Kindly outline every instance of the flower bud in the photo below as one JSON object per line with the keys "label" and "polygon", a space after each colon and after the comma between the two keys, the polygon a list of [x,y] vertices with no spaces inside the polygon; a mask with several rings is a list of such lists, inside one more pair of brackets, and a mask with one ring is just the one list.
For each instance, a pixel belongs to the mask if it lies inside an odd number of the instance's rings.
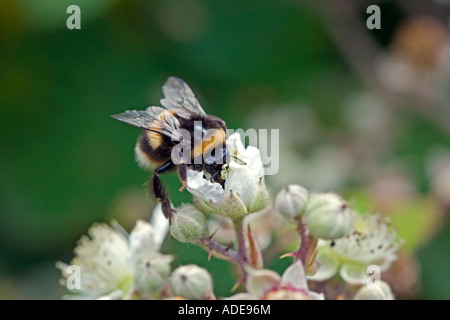
{"label": "flower bud", "polygon": [[209,204],[204,200],[198,197],[194,197],[194,204],[201,212],[206,213],[217,213],[217,208],[212,205]]}
{"label": "flower bud", "polygon": [[393,300],[394,297],[389,286],[386,282],[382,281],[378,281],[370,285],[366,285],[360,288],[356,294],[353,300]]}
{"label": "flower bud", "polygon": [[187,243],[191,242],[195,242],[205,233],[206,227],[206,219],[204,214],[198,210],[195,206],[191,205],[183,205],[182,207],[178,208],[171,218],[170,233],[174,238],[181,242]]}
{"label": "flower bud", "polygon": [[207,298],[213,296],[213,290],[212,279],[208,271],[196,265],[190,264],[192,265],[187,265],[178,267],[172,274],[169,281],[172,289],[175,294],[184,298],[189,299],[200,299]]}
{"label": "flower bud", "polygon": [[163,289],[167,279],[169,276],[171,268],[170,269],[170,264],[173,259],[171,255],[163,255],[159,254],[151,258],[145,258],[139,261],[136,265],[134,279],[136,289],[142,293],[152,296],[159,293]]}
{"label": "flower bud", "polygon": [[270,201],[268,192],[262,178],[260,178],[258,182],[256,187],[255,192],[248,208],[248,212],[251,213],[260,211],[270,205]]}
{"label": "flower bud", "polygon": [[235,194],[231,189],[228,194],[224,199],[219,208],[217,214],[232,219],[232,220],[237,219],[244,217],[247,213],[246,208],[240,197]]}
{"label": "flower bud", "polygon": [[288,185],[279,192],[276,197],[275,206],[277,211],[286,217],[291,218],[295,218],[303,213],[307,203],[308,199],[308,191],[301,186],[297,185]]}
{"label": "flower bud", "polygon": [[312,194],[306,205],[304,217],[306,224],[312,235],[321,239],[337,239],[343,237],[351,231],[353,224],[352,214],[346,202],[339,196],[333,193],[326,193],[322,194]]}

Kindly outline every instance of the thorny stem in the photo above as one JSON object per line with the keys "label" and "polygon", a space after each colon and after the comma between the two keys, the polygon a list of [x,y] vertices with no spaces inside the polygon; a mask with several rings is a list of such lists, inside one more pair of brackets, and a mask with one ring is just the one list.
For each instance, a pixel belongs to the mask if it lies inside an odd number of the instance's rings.
{"label": "thorny stem", "polygon": [[311,267],[314,262],[316,254],[316,250],[318,239],[312,236],[309,232],[303,219],[300,219],[299,224],[299,232],[301,239],[300,247],[299,248],[295,255],[296,256],[296,260],[300,260],[304,266],[306,270]]}
{"label": "thorny stem", "polygon": [[245,235],[243,219],[237,219],[233,221],[233,223],[236,235],[238,248],[238,254],[244,263],[248,263],[248,259],[246,251]]}
{"label": "thorny stem", "polygon": [[247,254],[245,238],[245,233],[243,219],[237,219],[233,221],[233,225],[235,230],[237,241],[237,251],[233,250],[228,246],[223,245],[215,241],[210,237],[204,237],[199,240],[199,244],[204,246],[208,248],[210,252],[214,251],[224,256],[239,266],[242,272],[242,277],[238,283],[245,281],[247,272],[246,273],[245,266],[249,264],[249,260]]}
{"label": "thorny stem", "polygon": [[240,268],[242,272],[242,276],[239,282],[246,282],[247,272],[245,268],[245,267],[249,262],[249,260],[247,254],[245,238],[244,220],[245,219],[241,218],[233,221],[233,225],[234,227],[237,240],[237,253],[239,257],[239,259],[238,263]]}
{"label": "thorny stem", "polygon": [[208,248],[210,252],[214,251],[222,255],[231,261],[239,265],[244,273],[244,267],[248,262],[248,258],[246,254],[245,245],[245,240],[243,232],[242,234],[237,236],[238,240],[238,251],[233,250],[230,246],[226,246],[215,241],[210,237],[204,237],[199,240],[199,244]]}
{"label": "thorny stem", "polygon": [[209,237],[206,237],[199,239],[199,243],[204,246],[208,248],[210,251],[214,251],[224,256],[230,260],[235,262],[237,263],[241,263],[240,258],[237,252],[233,250],[228,246],[223,245],[213,240],[213,239]]}

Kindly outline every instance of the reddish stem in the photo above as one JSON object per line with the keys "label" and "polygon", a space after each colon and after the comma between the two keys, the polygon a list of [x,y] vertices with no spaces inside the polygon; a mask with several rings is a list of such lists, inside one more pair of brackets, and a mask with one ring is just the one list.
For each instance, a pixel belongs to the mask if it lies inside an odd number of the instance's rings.
{"label": "reddish stem", "polygon": [[240,219],[233,221],[237,242],[237,251],[233,250],[228,246],[223,245],[215,241],[210,237],[206,237],[199,239],[199,244],[207,247],[210,251],[215,251],[221,254],[239,266],[243,275],[239,282],[244,282],[246,278],[246,273],[245,266],[249,264],[249,259],[247,255],[245,233],[243,219]]}
{"label": "reddish stem", "polygon": [[300,260],[306,269],[311,266],[315,259],[316,250],[317,242],[317,238],[316,238],[310,234],[303,219],[300,219],[299,224],[299,232],[301,239],[300,246],[298,250],[295,254],[296,260]]}
{"label": "reddish stem", "polygon": [[237,252],[240,258],[240,260],[247,264],[249,259],[248,260],[247,254],[245,238],[245,233],[243,219],[238,219],[233,221],[233,223],[236,235],[237,240],[238,250]]}

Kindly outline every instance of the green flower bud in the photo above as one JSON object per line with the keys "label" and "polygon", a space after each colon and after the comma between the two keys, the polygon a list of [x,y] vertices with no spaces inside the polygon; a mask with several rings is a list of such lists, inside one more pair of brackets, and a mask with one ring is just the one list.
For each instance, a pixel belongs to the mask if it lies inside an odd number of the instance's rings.
{"label": "green flower bud", "polygon": [[176,296],[177,295],[187,299],[202,299],[207,298],[213,296],[213,290],[212,279],[208,271],[196,265],[191,265],[179,266],[172,274],[169,281],[171,287]]}
{"label": "green flower bud", "polygon": [[235,194],[231,189],[228,194],[222,202],[218,210],[217,214],[221,215],[221,216],[229,218],[233,220],[238,219],[243,217],[247,214],[247,210],[244,204],[241,199],[237,196]]}
{"label": "green flower bud", "polygon": [[304,212],[308,199],[308,191],[301,186],[297,185],[288,185],[279,192],[276,197],[275,203],[275,207],[277,211],[286,217],[291,218],[295,218],[299,216]]}
{"label": "green flower bud", "polygon": [[250,213],[257,212],[262,210],[270,205],[270,201],[269,194],[261,177],[257,184],[253,198],[249,206],[248,211]]}
{"label": "green flower bud", "polygon": [[325,193],[323,194],[315,194],[311,195],[307,203],[304,216],[304,219],[308,228],[313,236],[322,239],[337,239],[343,237],[351,231],[353,224],[352,214],[347,203],[339,196],[333,193]]}
{"label": "green flower bud", "polygon": [[174,257],[168,255],[164,255],[158,254],[151,258],[144,258],[139,261],[136,265],[134,277],[134,281],[136,289],[142,293],[152,296],[159,294],[164,287],[165,283],[169,276],[171,271],[170,264]]}
{"label": "green flower bud", "polygon": [[394,297],[389,286],[386,282],[382,281],[378,281],[370,285],[366,285],[360,288],[356,294],[353,300],[393,300]]}
{"label": "green flower bud", "polygon": [[178,208],[171,218],[170,233],[174,238],[183,243],[196,242],[199,238],[205,234],[206,226],[206,220],[205,215],[201,212],[194,206],[188,204]]}
{"label": "green flower bud", "polygon": [[268,192],[261,178],[254,187],[254,193],[250,200],[244,203],[242,196],[237,192],[230,190],[227,196],[223,200],[218,207],[217,214],[222,216],[233,220],[242,218],[248,214],[260,211],[267,207],[270,203]]}
{"label": "green flower bud", "polygon": [[196,197],[194,197],[194,204],[201,212],[206,213],[217,213],[217,207],[216,209],[213,205],[207,204],[209,203],[200,198]]}

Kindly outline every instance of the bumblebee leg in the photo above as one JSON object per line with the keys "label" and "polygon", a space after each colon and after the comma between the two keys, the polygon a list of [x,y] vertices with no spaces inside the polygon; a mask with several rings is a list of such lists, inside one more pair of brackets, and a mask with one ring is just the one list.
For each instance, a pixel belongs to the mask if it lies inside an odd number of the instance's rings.
{"label": "bumblebee leg", "polygon": [[173,161],[169,160],[159,168],[155,170],[155,171],[151,178],[151,183],[150,185],[154,195],[158,202],[160,202],[162,206],[162,210],[166,218],[170,220],[171,215],[173,211],[171,207],[170,200],[158,176],[160,174],[174,167]]}
{"label": "bumblebee leg", "polygon": [[187,182],[187,168],[185,164],[184,163],[180,163],[177,168],[177,172],[182,185],[179,190],[180,192],[184,190],[186,186]]}
{"label": "bumblebee leg", "polygon": [[155,197],[157,201],[161,203],[163,212],[165,217],[169,220],[172,212],[172,209],[170,203],[170,201],[159,178],[156,173],[152,175],[151,180],[151,188]]}
{"label": "bumblebee leg", "polygon": [[173,168],[174,166],[174,162],[173,164],[172,160],[169,160],[166,162],[160,167],[155,170],[155,174],[159,175]]}

